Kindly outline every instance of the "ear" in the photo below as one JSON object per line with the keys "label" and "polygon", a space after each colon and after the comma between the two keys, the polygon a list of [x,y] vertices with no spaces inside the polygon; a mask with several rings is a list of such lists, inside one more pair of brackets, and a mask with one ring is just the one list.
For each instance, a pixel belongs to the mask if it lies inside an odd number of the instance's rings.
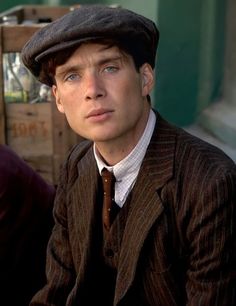
{"label": "ear", "polygon": [[64,110],[63,103],[62,105],[58,89],[56,85],[53,85],[52,88],[52,92],[55,98],[56,105],[59,111],[59,112],[63,113],[65,112]]}
{"label": "ear", "polygon": [[154,71],[150,65],[151,64],[145,63],[140,67],[140,71],[142,86],[142,95],[145,96],[149,95],[151,92],[153,88],[154,84]]}

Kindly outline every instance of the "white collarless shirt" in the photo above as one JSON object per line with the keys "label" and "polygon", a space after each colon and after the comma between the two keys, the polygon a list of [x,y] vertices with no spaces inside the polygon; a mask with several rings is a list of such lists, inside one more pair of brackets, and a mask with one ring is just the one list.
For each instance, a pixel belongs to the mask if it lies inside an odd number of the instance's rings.
{"label": "white collarless shirt", "polygon": [[115,201],[118,206],[121,207],[123,206],[126,200],[128,195],[132,189],[135,183],[144,157],[152,136],[156,121],[156,116],[153,110],[151,108],[149,115],[148,121],[145,129],[142,136],[137,144],[133,150],[122,160],[114,166],[107,166],[101,158],[96,150],[96,145],[94,144],[93,148],[94,154],[99,171],[100,175],[103,168],[105,167],[114,174],[116,179],[115,186]]}

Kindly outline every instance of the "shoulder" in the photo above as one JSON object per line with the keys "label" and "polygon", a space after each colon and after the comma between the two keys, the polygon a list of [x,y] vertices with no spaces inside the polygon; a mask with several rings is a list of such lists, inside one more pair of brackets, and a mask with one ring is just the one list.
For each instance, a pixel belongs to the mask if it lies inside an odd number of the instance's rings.
{"label": "shoulder", "polygon": [[236,195],[236,165],[222,150],[180,129],[177,133],[175,161],[175,177],[178,188],[180,188],[184,191],[182,195],[188,203],[197,202],[201,204],[194,207],[198,210],[201,206],[204,212],[210,206],[205,203],[211,203],[212,209],[216,208],[221,203],[232,203],[233,199]]}
{"label": "shoulder", "polygon": [[85,140],[81,142],[73,147],[72,148],[69,153],[67,159],[67,163],[70,169],[73,169],[79,162],[83,160],[83,158],[88,157],[88,153],[90,152],[91,153],[92,146],[93,144],[92,142],[88,140]]}
{"label": "shoulder", "polygon": [[[7,202],[12,204],[18,201],[23,207],[23,204],[28,206],[34,204],[34,207],[39,206],[47,208],[47,206],[52,204],[55,191],[54,186],[46,182],[40,175],[9,147],[6,145],[0,145],[0,197],[2,201],[3,197]],[[40,202],[40,198],[44,200]]]}
{"label": "shoulder", "polygon": [[4,181],[8,181],[6,180],[13,181],[26,182],[30,181],[30,178],[34,175],[36,175],[35,171],[19,156],[8,146],[6,145],[0,145],[0,171],[1,175],[0,177],[4,177]]}
{"label": "shoulder", "polygon": [[85,164],[89,164],[92,159],[93,156],[92,151],[92,147],[93,143],[89,140],[85,140],[72,147],[67,156],[63,164],[61,173],[61,177],[62,181],[69,183],[69,186],[73,184],[77,178],[78,174],[78,167],[83,167],[85,161]]}
{"label": "shoulder", "polygon": [[236,169],[236,163],[219,148],[187,132],[183,129],[175,126],[166,121],[158,114],[158,118],[156,132],[157,137],[161,138],[163,144],[170,142],[172,142],[171,150],[172,150],[173,165],[174,177],[177,181],[190,185],[189,182],[193,183],[192,185],[202,184],[204,181],[208,183],[221,179],[229,175],[235,177]]}
{"label": "shoulder", "polygon": [[191,169],[195,165],[203,165],[206,167],[216,168],[220,171],[221,170],[235,169],[236,166],[234,161],[228,156],[219,148],[189,133],[182,128],[177,127],[170,123],[165,120],[158,115],[158,119],[159,127],[157,130],[168,138],[172,137],[175,142],[175,159],[176,165],[186,165],[188,164]]}
{"label": "shoulder", "polygon": [[178,129],[177,135],[176,148],[176,160],[178,165],[186,166],[190,170],[192,169],[196,174],[201,173],[205,175],[209,173],[221,176],[222,174],[236,171],[236,166],[233,160],[228,156],[219,148],[203,140],[188,133],[182,129]]}
{"label": "shoulder", "polygon": [[[10,168],[11,168],[13,172],[15,170],[19,167],[22,167],[22,165],[25,169],[27,166],[25,162],[9,147],[6,145],[0,145],[0,164],[1,172],[5,170],[10,171]],[[8,166],[12,166],[10,167]]]}

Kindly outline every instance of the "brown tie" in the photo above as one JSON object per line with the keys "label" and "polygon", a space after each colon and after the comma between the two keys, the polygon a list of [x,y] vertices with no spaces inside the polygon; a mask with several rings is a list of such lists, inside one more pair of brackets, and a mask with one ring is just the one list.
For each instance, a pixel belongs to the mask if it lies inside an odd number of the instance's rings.
{"label": "brown tie", "polygon": [[103,215],[102,213],[103,219],[103,223],[106,230],[108,230],[110,229],[111,221],[111,211],[112,203],[114,196],[114,190],[115,178],[112,172],[109,171],[105,168],[104,168],[101,173],[102,177],[104,194],[103,195]]}

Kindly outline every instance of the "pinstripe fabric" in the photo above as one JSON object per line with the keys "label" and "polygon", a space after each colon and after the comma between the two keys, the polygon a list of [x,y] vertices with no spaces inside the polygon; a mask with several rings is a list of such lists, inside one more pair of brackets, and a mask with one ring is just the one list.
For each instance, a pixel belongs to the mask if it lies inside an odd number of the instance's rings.
{"label": "pinstripe fabric", "polygon": [[[236,168],[234,163],[219,150],[179,129],[171,126],[159,117],[156,128],[132,193],[132,198],[120,248],[114,305],[124,306],[153,305],[170,306],[196,305],[232,306],[236,304]],[[96,197],[98,185],[98,173],[90,143],[86,142],[74,148],[66,161],[56,199],[54,212],[56,224],[48,246],[47,273],[48,285],[35,296],[31,305],[64,305],[86,305],[82,297],[85,286],[89,285],[89,277],[92,277],[91,262],[93,247],[93,236],[96,213]]]}

